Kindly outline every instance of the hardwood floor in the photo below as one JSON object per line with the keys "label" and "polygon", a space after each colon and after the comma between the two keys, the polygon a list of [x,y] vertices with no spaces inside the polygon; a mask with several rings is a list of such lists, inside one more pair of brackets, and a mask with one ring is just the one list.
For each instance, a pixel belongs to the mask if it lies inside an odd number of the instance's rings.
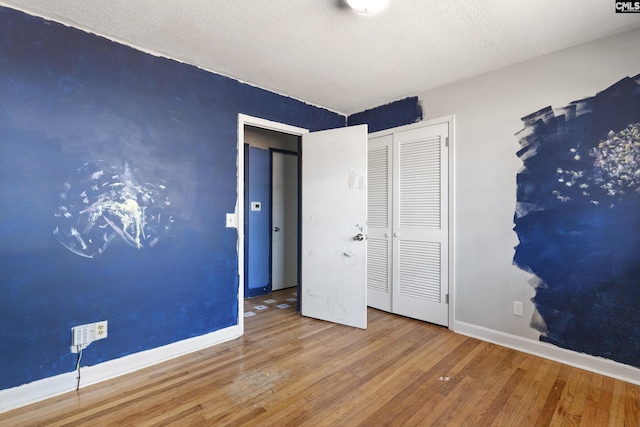
{"label": "hardwood floor", "polygon": [[[238,426],[242,425],[311,426],[640,426],[640,387],[453,333],[444,328],[370,309],[368,330],[359,330],[297,316],[290,289],[272,294],[273,302],[263,303],[268,297],[247,301],[244,305],[256,315],[246,318],[244,337],[127,375],[0,415],[0,426],[164,426]],[[283,302],[291,306],[277,308]],[[260,304],[268,308],[256,310]]]}

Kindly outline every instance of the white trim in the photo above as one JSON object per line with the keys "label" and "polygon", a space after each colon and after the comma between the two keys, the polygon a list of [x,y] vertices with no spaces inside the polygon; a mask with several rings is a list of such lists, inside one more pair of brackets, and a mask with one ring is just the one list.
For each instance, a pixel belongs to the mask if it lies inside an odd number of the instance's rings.
{"label": "white trim", "polygon": [[[279,132],[299,136],[310,132],[308,129],[303,128],[281,123],[239,113],[238,116],[239,129],[244,130],[244,124],[248,125]],[[242,124],[242,127],[239,125]]]}
{"label": "white trim", "polygon": [[[440,117],[421,121],[405,125],[378,131],[368,134],[369,138],[373,138],[388,135],[399,132],[416,129],[429,126],[438,124],[447,123],[451,124],[454,120],[455,115],[447,115]],[[450,131],[452,130],[450,127]]]}
{"label": "white trim", "polygon": [[455,125],[455,115],[450,115],[445,117],[449,124],[448,167],[449,180],[448,182],[449,224],[449,258],[448,262],[449,274],[449,329],[452,329],[456,319],[455,306],[456,295],[455,256],[454,250],[455,244],[455,232],[456,228],[455,219],[455,190],[456,186],[455,179]]}
{"label": "white trim", "polygon": [[[237,338],[241,336],[238,324],[211,333],[183,340],[159,347],[125,356],[95,365],[81,368],[81,388],[123,375],[178,357]],[[77,371],[70,372],[46,378],[16,387],[0,390],[0,413],[8,411],[75,390],[77,382]]]}
{"label": "white trim", "polygon": [[453,330],[457,333],[537,356],[578,368],[631,383],[640,385],[640,369],[607,359],[584,354],[561,348],[551,344],[517,336],[460,321],[455,321]]}
{"label": "white trim", "polygon": [[309,133],[308,129],[293,126],[239,113],[238,116],[238,126],[237,133],[238,137],[237,154],[237,200],[235,209],[236,211],[238,240],[237,244],[238,260],[238,324],[241,336],[244,334],[244,312],[243,308],[244,300],[244,200],[244,133],[245,124],[260,128],[298,136]]}

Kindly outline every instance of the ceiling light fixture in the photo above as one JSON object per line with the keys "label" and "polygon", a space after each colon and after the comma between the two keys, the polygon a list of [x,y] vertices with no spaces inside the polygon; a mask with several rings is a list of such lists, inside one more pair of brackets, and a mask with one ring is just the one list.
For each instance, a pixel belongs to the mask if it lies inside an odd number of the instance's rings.
{"label": "ceiling light fixture", "polygon": [[388,4],[389,0],[346,0],[346,3],[353,9],[361,13],[366,14],[374,14],[382,11]]}

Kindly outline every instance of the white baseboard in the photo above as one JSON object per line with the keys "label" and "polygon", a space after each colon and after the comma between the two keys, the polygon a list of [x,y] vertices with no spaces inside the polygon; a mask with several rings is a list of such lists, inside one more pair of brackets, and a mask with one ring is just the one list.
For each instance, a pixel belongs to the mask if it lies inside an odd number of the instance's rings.
{"label": "white baseboard", "polygon": [[544,358],[589,371],[635,384],[640,385],[640,369],[603,358],[588,355],[561,348],[554,345],[517,336],[459,321],[454,321],[453,331],[457,333],[475,338]]}
{"label": "white baseboard", "polygon": [[[236,325],[204,335],[187,339],[156,348],[136,353],[88,367],[82,367],[81,387],[83,387],[116,377],[193,352],[240,337],[241,335],[240,326]],[[75,390],[77,382],[77,372],[70,372],[39,380],[16,387],[0,390],[0,413],[5,412],[65,393]]]}
{"label": "white baseboard", "polygon": [[[570,351],[550,344],[501,332],[455,320],[452,330],[457,333],[548,359],[635,384],[640,385],[640,369],[606,359]],[[129,355],[92,366],[82,368],[82,387],[87,386],[122,375],[193,352],[240,337],[240,329],[238,325],[201,336],[188,339],[149,350]],[[77,373],[73,371],[0,391],[0,413],[5,412],[65,393],[75,390]]]}

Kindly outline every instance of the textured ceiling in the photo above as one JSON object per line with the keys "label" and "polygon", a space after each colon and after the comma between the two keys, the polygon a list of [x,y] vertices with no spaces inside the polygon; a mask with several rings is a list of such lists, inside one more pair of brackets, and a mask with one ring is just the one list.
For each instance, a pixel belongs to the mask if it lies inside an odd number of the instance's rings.
{"label": "textured ceiling", "polygon": [[343,7],[340,0],[0,0],[0,4],[89,31],[157,55],[169,57],[279,93],[346,114],[360,111],[429,89],[615,33],[640,27],[640,14],[615,14],[612,0],[486,0],[479,2],[464,0],[393,0],[383,13],[373,16],[363,16]]}

